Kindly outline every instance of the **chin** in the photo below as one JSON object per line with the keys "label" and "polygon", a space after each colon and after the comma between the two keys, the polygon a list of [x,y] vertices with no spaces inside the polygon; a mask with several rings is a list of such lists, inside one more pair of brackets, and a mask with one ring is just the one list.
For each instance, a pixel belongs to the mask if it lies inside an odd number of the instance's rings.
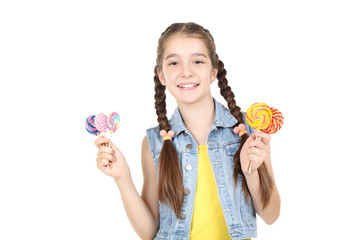
{"label": "chin", "polygon": [[[187,104],[192,104],[199,103],[209,98],[208,96],[198,96],[200,95],[194,96],[190,96],[190,95],[188,96],[182,96],[178,98],[176,98],[176,100],[178,103]],[[212,100],[211,94],[210,97]]]}

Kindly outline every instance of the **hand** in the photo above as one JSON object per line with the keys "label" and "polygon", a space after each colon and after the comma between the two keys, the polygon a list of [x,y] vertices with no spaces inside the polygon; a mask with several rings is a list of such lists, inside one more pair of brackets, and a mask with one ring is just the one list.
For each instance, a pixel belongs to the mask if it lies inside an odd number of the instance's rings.
{"label": "hand", "polygon": [[251,135],[247,140],[244,145],[240,153],[240,159],[243,173],[245,175],[249,174],[249,169],[246,167],[249,167],[249,162],[252,161],[251,168],[251,172],[250,174],[255,172],[261,165],[265,161],[270,162],[270,144],[271,136],[268,134],[260,132],[256,132]]}
{"label": "hand", "polygon": [[[101,136],[94,142],[98,149],[97,159],[96,157],[97,166],[101,171],[107,175],[112,177],[115,179],[119,179],[129,173],[129,169],[125,158],[121,152],[116,145],[109,141],[109,139]],[[111,163],[111,168],[110,166]]]}

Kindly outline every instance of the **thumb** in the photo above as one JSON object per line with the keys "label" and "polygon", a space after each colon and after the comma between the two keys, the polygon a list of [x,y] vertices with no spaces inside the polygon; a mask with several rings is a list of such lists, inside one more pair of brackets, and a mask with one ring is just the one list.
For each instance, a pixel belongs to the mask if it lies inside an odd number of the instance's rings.
{"label": "thumb", "polygon": [[124,159],[124,157],[122,153],[119,149],[115,144],[111,144],[111,148],[113,149],[116,160],[120,160]]}
{"label": "thumb", "polygon": [[271,138],[270,134],[265,133],[261,132],[257,132],[256,135],[256,137],[261,139],[265,144],[269,144],[271,139]]}
{"label": "thumb", "polygon": [[249,139],[247,140],[252,141],[256,140],[257,134],[258,133],[254,132],[249,136]]}

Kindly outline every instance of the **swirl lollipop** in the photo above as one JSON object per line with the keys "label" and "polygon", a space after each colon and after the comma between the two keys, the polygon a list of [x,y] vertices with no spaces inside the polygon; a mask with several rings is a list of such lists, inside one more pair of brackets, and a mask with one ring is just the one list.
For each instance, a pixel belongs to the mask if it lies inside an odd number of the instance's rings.
{"label": "swirl lollipop", "polygon": [[[249,125],[257,130],[257,131],[261,131],[265,133],[272,134],[278,131],[281,127],[284,119],[282,113],[278,110],[274,108],[269,107],[267,104],[261,102],[259,103],[255,103],[251,105],[248,109],[246,113],[246,120]],[[252,161],[249,161],[248,165],[249,169],[249,174],[251,173],[252,163]]]}
{"label": "swirl lollipop", "polygon": [[96,136],[99,135],[99,131],[96,129],[94,121],[95,117],[95,115],[91,115],[93,116],[89,116],[86,120],[85,123],[85,127],[87,131],[91,134]]}
{"label": "swirl lollipop", "polygon": [[278,110],[274,108],[271,107],[272,114],[272,118],[271,123],[268,128],[267,128],[262,131],[269,134],[273,134],[280,130],[281,126],[282,127],[284,119],[282,113]]}
{"label": "swirl lollipop", "polygon": [[115,132],[119,127],[120,119],[119,114],[115,112],[114,112],[110,114],[107,120],[108,127],[111,134]]}
{"label": "swirl lollipop", "polygon": [[107,116],[105,114],[101,113],[100,113],[96,115],[95,120],[95,125],[97,129],[100,133],[104,133],[105,135],[105,131],[106,132],[108,128],[107,121]]}
{"label": "swirl lollipop", "polygon": [[272,112],[270,107],[264,103],[259,102],[261,103],[255,103],[251,105],[248,109],[246,113],[246,120],[250,126],[256,129],[257,130],[262,130],[266,129],[270,126],[272,118]]}

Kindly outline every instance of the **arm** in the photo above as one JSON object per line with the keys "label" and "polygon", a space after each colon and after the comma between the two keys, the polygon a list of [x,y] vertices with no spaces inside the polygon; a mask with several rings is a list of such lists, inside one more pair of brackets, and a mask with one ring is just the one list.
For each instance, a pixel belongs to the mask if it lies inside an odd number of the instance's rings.
{"label": "arm", "polygon": [[[267,134],[258,132],[251,135],[246,142],[242,150],[241,157],[242,166],[247,166],[247,163],[250,159],[253,163],[252,172],[249,174],[247,169],[242,169],[245,176],[255,210],[260,217],[268,224],[274,223],[278,218],[280,214],[280,209],[281,201],[279,193],[276,186],[274,175],[271,163],[270,152],[270,141],[271,137]],[[274,184],[273,190],[270,198],[270,202],[265,209],[262,209],[261,196],[261,190],[258,172],[257,169],[261,164],[265,164]],[[260,138],[262,139],[256,139],[256,137]]]}
{"label": "arm", "polygon": [[[120,151],[114,144],[110,143],[110,147],[100,147],[98,157],[98,167],[106,174],[113,177],[116,184],[120,192],[122,200],[126,213],[131,224],[135,231],[141,239],[152,239],[155,237],[159,224],[159,219],[157,195],[156,174],[156,169],[153,163],[153,159],[145,136],[142,146],[141,158],[144,176],[144,185],[141,197],[136,189],[132,180],[130,170],[126,162],[125,158]],[[103,141],[99,140],[96,144],[98,147],[108,139],[102,138]],[[112,168],[107,167],[109,160],[112,161]]]}

